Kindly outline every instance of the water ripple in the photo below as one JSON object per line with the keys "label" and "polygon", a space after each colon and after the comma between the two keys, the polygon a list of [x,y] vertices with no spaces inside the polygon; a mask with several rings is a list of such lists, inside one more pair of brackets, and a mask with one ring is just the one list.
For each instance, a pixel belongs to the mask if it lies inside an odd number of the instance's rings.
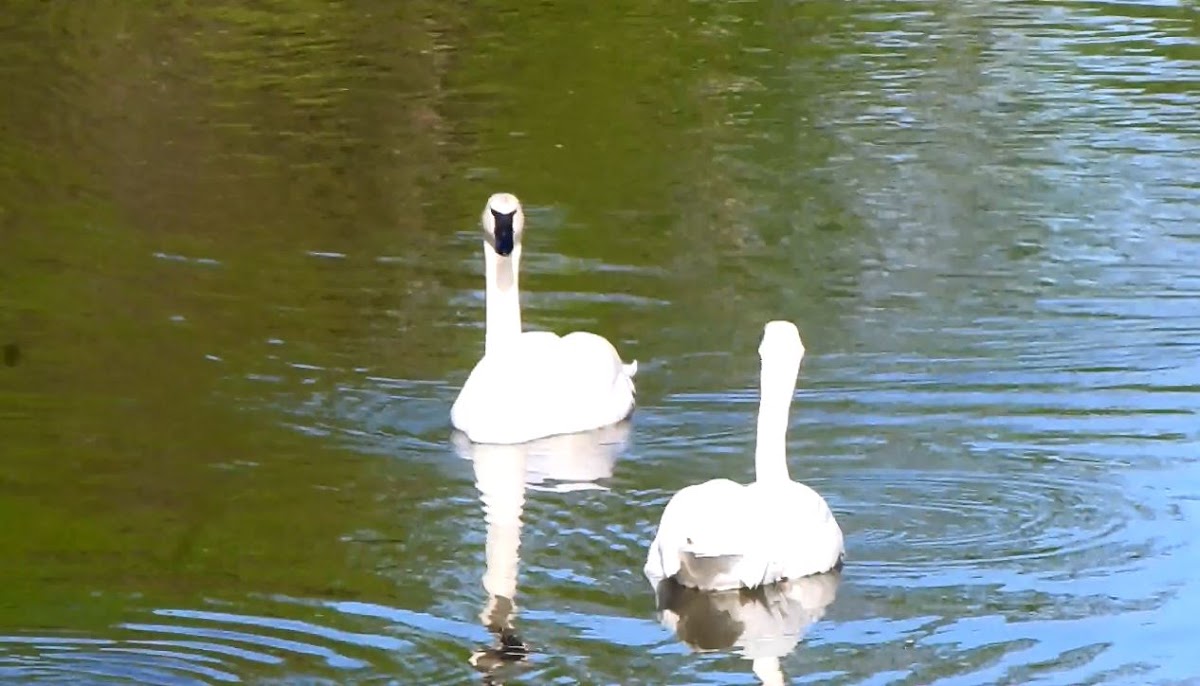
{"label": "water ripple", "polygon": [[265,664],[278,664],[281,660],[272,656],[195,641],[90,639],[47,636],[2,636],[0,640],[0,680],[18,680],[22,683],[79,683],[82,679],[90,683],[201,684],[212,682],[233,683],[241,680],[224,659],[205,653],[214,653]]}
{"label": "water ripple", "polygon": [[1028,469],[1017,474],[957,470],[917,471],[894,469],[867,470],[826,489],[838,493],[837,509],[853,513],[851,566],[874,568],[893,576],[920,578],[947,570],[968,568],[977,570],[1007,567],[1050,574],[1095,573],[1120,566],[1149,555],[1150,542],[1123,535],[1131,524],[1148,516],[1117,484],[1100,479],[1066,476],[1062,464],[1046,469]]}
{"label": "water ripple", "polygon": [[[161,621],[131,621],[114,624],[102,639],[73,635],[36,634],[0,636],[0,680],[27,683],[129,683],[165,685],[256,682],[277,679],[283,682],[344,683],[375,679],[396,669],[396,661],[410,655],[421,655],[426,662],[423,683],[436,683],[468,672],[467,645],[487,638],[481,627],[463,624],[462,631],[450,631],[453,645],[448,647],[434,624],[419,622],[412,639],[397,636],[391,626],[362,619],[395,619],[417,614],[358,603],[335,603],[283,599],[271,609],[275,616],[310,611],[324,623],[303,619],[200,610],[167,608],[149,611]],[[354,624],[359,631],[325,624]],[[376,607],[376,612],[355,611],[359,607]],[[459,625],[443,619],[442,624]],[[439,654],[445,659],[428,659]]]}

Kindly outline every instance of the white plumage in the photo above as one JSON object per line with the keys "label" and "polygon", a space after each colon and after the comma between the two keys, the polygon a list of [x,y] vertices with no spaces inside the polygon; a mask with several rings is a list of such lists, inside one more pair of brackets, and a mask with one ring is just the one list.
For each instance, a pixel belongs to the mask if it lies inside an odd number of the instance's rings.
{"label": "white plumage", "polygon": [[636,361],[624,364],[612,344],[602,337],[588,332],[573,332],[561,337],[551,332],[522,332],[518,282],[524,215],[517,197],[501,192],[490,197],[483,213],[486,296],[485,353],[471,372],[451,410],[451,424],[477,443],[514,444],[554,435],[584,431],[611,425],[631,415],[634,405]]}
{"label": "white plumage", "polygon": [[701,590],[752,588],[833,570],[844,557],[843,535],[824,499],[812,489],[790,479],[786,461],[786,434],[790,407],[804,348],[794,323],[773,320],[766,325],[759,349],[762,363],[761,392],[755,460],[756,481],[746,486],[723,478],[680,489],[667,503],[643,570],[653,585],[667,579]]}

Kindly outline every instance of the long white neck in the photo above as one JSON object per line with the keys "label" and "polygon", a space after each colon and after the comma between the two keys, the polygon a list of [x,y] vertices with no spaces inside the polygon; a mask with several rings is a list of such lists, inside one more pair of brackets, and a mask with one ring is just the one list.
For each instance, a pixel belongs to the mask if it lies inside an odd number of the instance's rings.
{"label": "long white neck", "polygon": [[521,318],[518,279],[521,248],[518,244],[508,257],[500,257],[485,241],[484,245],[486,286],[486,312],[485,355],[517,339],[521,332]]}
{"label": "long white neck", "polygon": [[757,435],[755,457],[756,481],[766,483],[782,483],[790,480],[786,459],[786,441],[791,401],[795,390],[800,360],[763,360],[760,385],[760,405],[757,423]]}

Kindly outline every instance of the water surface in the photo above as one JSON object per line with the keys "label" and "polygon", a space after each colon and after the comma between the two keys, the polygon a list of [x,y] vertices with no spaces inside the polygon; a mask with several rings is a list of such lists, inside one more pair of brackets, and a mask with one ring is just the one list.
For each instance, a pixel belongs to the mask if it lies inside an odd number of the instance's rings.
{"label": "water surface", "polygon": [[[750,479],[760,327],[774,317],[797,321],[808,345],[789,437],[792,474],[825,494],[847,534],[849,560],[840,578],[799,589],[779,666],[794,684],[1188,683],[1200,678],[1196,525],[1200,488],[1200,21],[1187,3],[968,2],[616,3],[574,9],[516,3],[60,5],[17,3],[0,20],[0,284],[0,680],[16,683],[756,683],[745,632],[709,621],[699,638],[678,621],[730,611],[726,600],[683,602],[661,618],[640,567],[662,504],[681,486],[716,476]],[[567,446],[479,453],[451,439],[447,410],[484,343],[478,212],[491,191],[515,191],[527,205],[524,316],[528,328],[597,330],[641,364],[633,423]]]}

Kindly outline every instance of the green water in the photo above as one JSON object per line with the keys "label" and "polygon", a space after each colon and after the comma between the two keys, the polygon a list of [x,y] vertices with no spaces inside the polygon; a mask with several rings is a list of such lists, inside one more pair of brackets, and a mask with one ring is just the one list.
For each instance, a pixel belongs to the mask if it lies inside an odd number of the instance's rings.
{"label": "green water", "polygon": [[[663,503],[679,487],[717,476],[750,479],[760,327],[771,318],[796,320],[808,347],[790,427],[791,474],[825,494],[847,535],[848,560],[832,601],[781,663],[795,684],[1191,683],[1200,680],[1196,525],[1200,484],[1200,23],[1188,4],[1099,2],[941,2],[415,3],[7,3],[0,30],[0,610],[0,680],[13,683],[758,683],[749,663],[733,649],[697,653],[661,622],[641,566]],[[448,408],[483,347],[482,259],[476,222],[488,194],[514,191],[529,214],[522,282],[527,328],[599,331],[639,364],[637,413],[617,453],[584,466],[602,489],[556,490],[553,458],[523,494],[516,607],[504,617],[528,647],[528,659],[490,674],[468,658],[494,643],[495,601],[482,589],[488,533],[480,463],[462,458],[449,439]]]}

